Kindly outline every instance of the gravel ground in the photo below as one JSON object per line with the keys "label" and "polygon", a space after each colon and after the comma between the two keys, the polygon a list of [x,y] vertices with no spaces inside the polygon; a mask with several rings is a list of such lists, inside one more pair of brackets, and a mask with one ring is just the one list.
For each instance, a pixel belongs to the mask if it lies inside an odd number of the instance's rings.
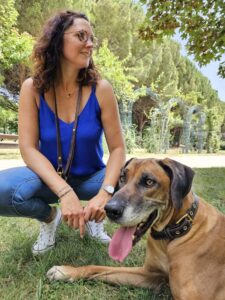
{"label": "gravel ground", "polygon": [[[225,167],[225,155],[186,155],[182,154],[178,156],[162,155],[149,155],[149,157],[160,158],[169,157],[191,167],[200,168],[221,167]],[[0,160],[0,170],[2,170],[13,167],[24,166],[24,162],[20,159],[8,159],[4,160]]]}

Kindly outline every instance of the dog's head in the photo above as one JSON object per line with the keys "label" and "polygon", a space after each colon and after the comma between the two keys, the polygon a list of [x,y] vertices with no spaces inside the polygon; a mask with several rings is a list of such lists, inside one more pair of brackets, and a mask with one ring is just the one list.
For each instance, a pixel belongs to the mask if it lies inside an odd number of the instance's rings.
{"label": "dog's head", "polygon": [[113,221],[121,225],[124,230],[121,229],[121,235],[123,231],[124,237],[120,236],[119,238],[125,240],[125,236],[134,235],[132,244],[135,244],[146,231],[149,227],[153,225],[158,218],[165,212],[169,210],[179,210],[182,206],[183,201],[185,197],[190,191],[194,174],[192,169],[182,164],[167,158],[162,160],[152,159],[133,159],[129,160],[121,171],[119,183],[119,189],[105,207],[107,216]]}

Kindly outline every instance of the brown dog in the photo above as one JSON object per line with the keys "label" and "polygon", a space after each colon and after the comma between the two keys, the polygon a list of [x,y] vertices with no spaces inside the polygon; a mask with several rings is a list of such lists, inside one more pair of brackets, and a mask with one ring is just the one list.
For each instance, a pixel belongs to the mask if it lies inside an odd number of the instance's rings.
{"label": "brown dog", "polygon": [[81,267],[63,266],[55,266],[48,271],[47,275],[50,280],[66,280],[71,281],[82,278],[91,279],[96,279],[118,284],[127,284],[142,287],[156,288],[163,282],[169,281],[172,294],[175,300],[225,300],[225,216],[213,207],[199,198],[190,191],[194,173],[190,168],[170,159],[159,160],[153,159],[133,159],[126,164],[121,173],[120,182],[120,188],[105,207],[108,218],[122,226],[114,235],[109,248],[110,255],[121,262],[128,254],[133,246],[150,227],[150,231],[148,235],[146,259],[143,267],[128,268],[124,267],[88,266]]}

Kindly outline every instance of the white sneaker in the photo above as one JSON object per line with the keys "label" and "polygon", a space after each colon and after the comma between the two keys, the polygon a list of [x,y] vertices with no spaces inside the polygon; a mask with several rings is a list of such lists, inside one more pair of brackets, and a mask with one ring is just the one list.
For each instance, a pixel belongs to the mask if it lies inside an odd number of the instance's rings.
{"label": "white sneaker", "polygon": [[53,248],[55,244],[55,238],[57,227],[59,226],[61,219],[61,211],[57,206],[56,210],[56,214],[55,217],[50,223],[40,222],[40,232],[36,242],[34,244],[32,248],[32,252],[34,256],[35,255],[43,254]]}
{"label": "white sneaker", "polygon": [[103,222],[97,223],[94,221],[88,221],[86,224],[86,230],[90,237],[96,239],[104,244],[110,244],[108,243],[112,240],[111,239],[104,230]]}

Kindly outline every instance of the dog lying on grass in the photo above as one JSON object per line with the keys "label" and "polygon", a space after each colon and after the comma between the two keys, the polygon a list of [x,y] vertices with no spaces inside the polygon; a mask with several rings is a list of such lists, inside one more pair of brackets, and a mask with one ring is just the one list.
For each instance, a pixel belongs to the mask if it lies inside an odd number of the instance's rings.
{"label": "dog lying on grass", "polygon": [[79,279],[93,279],[118,284],[132,285],[137,287],[158,288],[162,283],[169,282],[174,300],[225,300],[225,216],[212,206],[192,193],[191,188],[194,173],[191,168],[169,159],[158,160],[154,159],[133,159],[127,162],[121,173],[119,185],[119,189],[105,207],[106,213],[109,219],[121,225],[114,235],[109,247],[109,253],[112,258],[122,262],[142,236],[149,229],[145,262],[142,267],[131,267],[84,266],[80,267],[66,266],[55,266],[48,271],[47,276],[50,280],[62,280],[73,281]]}

